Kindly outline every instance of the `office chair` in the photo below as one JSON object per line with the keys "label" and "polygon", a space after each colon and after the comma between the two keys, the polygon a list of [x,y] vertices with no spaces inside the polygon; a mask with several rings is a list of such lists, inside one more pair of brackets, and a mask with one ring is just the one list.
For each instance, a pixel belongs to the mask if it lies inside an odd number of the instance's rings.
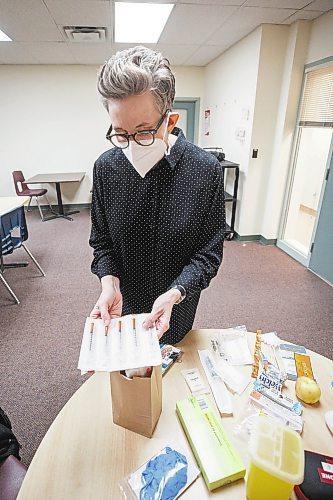
{"label": "office chair", "polygon": [[23,207],[1,216],[0,221],[0,279],[3,283],[17,304],[21,303],[18,298],[6,280],[3,275],[6,268],[25,267],[28,265],[26,262],[5,264],[3,260],[3,256],[11,254],[16,249],[22,247],[26,252],[44,277],[45,273],[37,261],[28,249],[24,243],[28,238],[28,232],[25,215]]}
{"label": "office chair", "polygon": [[14,182],[16,194],[19,196],[30,196],[30,198],[28,206],[27,211],[29,211],[30,204],[32,199],[32,197],[36,197],[37,204],[42,221],[44,221],[43,213],[39,201],[39,197],[44,195],[50,207],[51,211],[54,211],[46,195],[48,189],[30,189],[25,182],[25,178],[22,171],[13,171],[12,174]]}

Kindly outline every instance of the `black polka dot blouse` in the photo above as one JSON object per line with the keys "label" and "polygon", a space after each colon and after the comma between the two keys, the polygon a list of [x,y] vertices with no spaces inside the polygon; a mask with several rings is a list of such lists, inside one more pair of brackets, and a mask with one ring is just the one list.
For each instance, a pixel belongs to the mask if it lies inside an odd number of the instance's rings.
{"label": "black polka dot blouse", "polygon": [[172,132],[178,137],[168,154],[142,179],[120,149],[114,148],[102,154],[95,163],[93,179],[92,224],[90,243],[94,250],[92,270],[100,279],[107,274],[119,277],[123,301],[123,314],[150,312],[156,298],[178,283],[186,289],[186,300],[173,307],[169,330],[163,335],[161,342],[174,344],[180,341],[192,327],[201,291],[207,287],[217,272],[222,260],[225,223],[223,169],[214,156],[187,141],[180,129],[176,128]]}

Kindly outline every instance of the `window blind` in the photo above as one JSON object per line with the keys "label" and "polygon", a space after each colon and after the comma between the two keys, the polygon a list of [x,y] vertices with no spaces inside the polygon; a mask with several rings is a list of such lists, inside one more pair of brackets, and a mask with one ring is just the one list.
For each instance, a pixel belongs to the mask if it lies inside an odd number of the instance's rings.
{"label": "window blind", "polygon": [[309,71],[306,75],[305,82],[301,104],[301,111],[299,121],[299,125],[305,127],[333,127],[333,65],[332,65],[315,70]]}

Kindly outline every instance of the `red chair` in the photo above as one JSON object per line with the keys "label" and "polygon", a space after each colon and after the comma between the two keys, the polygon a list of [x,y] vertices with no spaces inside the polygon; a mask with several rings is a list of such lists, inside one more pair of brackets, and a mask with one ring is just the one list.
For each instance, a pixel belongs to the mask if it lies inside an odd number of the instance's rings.
{"label": "red chair", "polygon": [[4,461],[0,463],[0,500],[16,500],[18,494],[27,470],[26,466],[19,461],[14,455],[9,455]]}
{"label": "red chair", "polygon": [[30,189],[25,182],[25,178],[22,171],[13,171],[12,174],[14,182],[16,194],[19,196],[30,196],[28,207],[28,212],[32,198],[32,197],[36,197],[36,199],[40,214],[42,221],[44,221],[43,213],[39,201],[39,197],[44,195],[50,207],[51,211],[54,211],[46,195],[48,189]]}

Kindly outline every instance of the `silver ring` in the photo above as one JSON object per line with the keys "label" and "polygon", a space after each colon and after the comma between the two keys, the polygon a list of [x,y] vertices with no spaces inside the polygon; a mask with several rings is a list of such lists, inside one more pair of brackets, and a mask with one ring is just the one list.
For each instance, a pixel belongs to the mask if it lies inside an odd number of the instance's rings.
{"label": "silver ring", "polygon": [[99,306],[97,305],[95,305],[95,309],[99,310]]}

